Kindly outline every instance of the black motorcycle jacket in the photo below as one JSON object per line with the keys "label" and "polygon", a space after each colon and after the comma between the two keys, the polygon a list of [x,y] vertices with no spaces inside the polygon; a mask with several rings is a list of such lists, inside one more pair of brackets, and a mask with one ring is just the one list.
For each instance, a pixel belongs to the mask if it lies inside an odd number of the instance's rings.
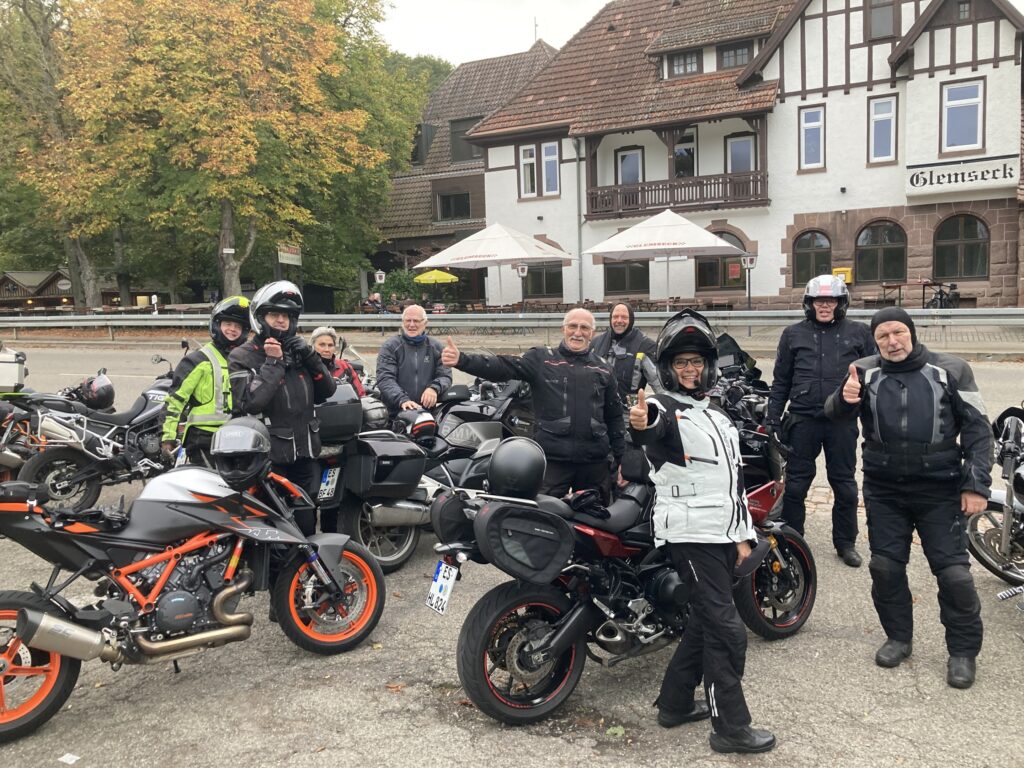
{"label": "black motorcycle jacket", "polygon": [[766,422],[770,425],[779,425],[788,400],[790,412],[801,416],[824,417],[823,407],[826,400],[844,378],[850,364],[877,351],[868,325],[844,319],[825,325],[812,320],[805,320],[786,328],[780,338],[767,410]]}
{"label": "black motorcycle jacket", "polygon": [[826,416],[833,419],[848,419],[860,414],[863,440],[862,457],[865,481],[910,488],[921,483],[931,486],[955,484],[961,492],[968,491],[988,497],[991,478],[993,435],[971,368],[964,360],[950,355],[931,352],[919,345],[920,364],[909,371],[906,365],[887,366],[878,354],[855,362],[861,387],[861,402],[850,404],[843,399],[842,388],[849,374],[840,383],[825,405]]}
{"label": "black motorcycle jacket", "polygon": [[534,347],[521,356],[503,355],[461,354],[457,368],[490,381],[523,380],[531,384],[535,416],[534,439],[540,444],[549,460],[567,462],[594,463],[607,460],[611,454],[618,463],[624,451],[624,424],[617,386],[611,367],[590,350],[575,353],[563,343],[556,349],[549,347]]}
{"label": "black motorcycle jacket", "polygon": [[319,355],[312,355],[303,363],[293,362],[288,354],[281,358],[268,358],[263,351],[263,339],[258,337],[231,351],[229,362],[234,414],[239,415],[262,415],[271,437],[271,461],[276,464],[291,464],[298,458],[316,458],[320,452],[319,422],[314,415],[314,405],[326,401],[335,391],[336,383],[324,365]]}
{"label": "black motorcycle jacket", "polygon": [[644,375],[642,363],[637,360],[637,354],[642,353],[653,361],[656,357],[656,344],[653,340],[632,325],[620,338],[610,329],[596,337],[591,344],[591,349],[613,368],[618,387],[619,398],[624,402],[629,395],[646,386],[647,380]]}
{"label": "black motorcycle jacket", "polygon": [[419,344],[414,344],[407,340],[404,333],[399,333],[382,344],[378,354],[376,373],[381,398],[392,416],[398,412],[402,403],[409,400],[419,403],[423,392],[428,387],[433,388],[440,394],[451,385],[451,370],[441,363],[442,342],[429,336]]}

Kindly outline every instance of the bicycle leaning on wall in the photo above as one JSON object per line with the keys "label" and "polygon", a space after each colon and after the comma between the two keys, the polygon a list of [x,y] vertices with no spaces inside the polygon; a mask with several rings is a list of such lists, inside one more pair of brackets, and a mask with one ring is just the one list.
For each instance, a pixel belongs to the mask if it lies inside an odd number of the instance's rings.
{"label": "bicycle leaning on wall", "polygon": [[[933,293],[932,297],[924,304],[923,308],[932,309],[954,309],[959,307],[960,300],[960,296],[956,283],[945,284],[940,282],[938,283],[932,283]],[[944,287],[948,287],[948,291],[944,290]]]}

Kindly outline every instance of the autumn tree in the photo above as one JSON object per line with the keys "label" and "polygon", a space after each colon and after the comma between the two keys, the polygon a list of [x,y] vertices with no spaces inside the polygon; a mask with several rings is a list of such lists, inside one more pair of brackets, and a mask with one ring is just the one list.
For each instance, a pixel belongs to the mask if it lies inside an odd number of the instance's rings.
{"label": "autumn tree", "polygon": [[111,215],[91,218],[88,226],[113,228],[123,215],[142,216],[152,228],[217,234],[219,266],[225,293],[240,292],[240,267],[253,252],[258,238],[300,240],[302,229],[315,223],[308,199],[327,192],[336,177],[378,164],[384,155],[360,140],[369,116],[362,109],[333,107],[323,87],[326,81],[340,76],[337,24],[318,12],[312,0],[146,0],[70,0],[68,14],[74,34],[68,39],[64,79],[68,103],[81,126],[73,144],[63,188]]}

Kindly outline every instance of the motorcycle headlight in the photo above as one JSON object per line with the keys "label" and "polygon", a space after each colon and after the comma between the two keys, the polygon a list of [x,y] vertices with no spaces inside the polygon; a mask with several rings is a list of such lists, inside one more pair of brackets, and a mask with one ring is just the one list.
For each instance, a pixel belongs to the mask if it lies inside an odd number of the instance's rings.
{"label": "motorcycle headlight", "polygon": [[449,444],[460,447],[476,449],[483,441],[479,434],[476,432],[467,424],[461,423],[451,431],[446,439]]}
{"label": "motorcycle headlight", "polygon": [[447,439],[448,435],[459,426],[463,424],[462,420],[453,414],[449,414],[444,417],[440,425],[439,432],[439,436]]}

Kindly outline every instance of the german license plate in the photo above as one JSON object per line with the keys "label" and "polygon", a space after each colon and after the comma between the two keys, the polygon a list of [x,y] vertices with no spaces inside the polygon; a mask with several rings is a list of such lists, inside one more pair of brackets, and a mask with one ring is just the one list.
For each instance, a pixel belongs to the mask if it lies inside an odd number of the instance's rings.
{"label": "german license plate", "polygon": [[332,498],[340,476],[340,467],[332,467],[324,470],[322,476],[321,483],[317,498],[318,501],[328,500]]}
{"label": "german license plate", "polygon": [[443,560],[439,560],[425,603],[430,608],[440,615],[444,615],[449,604],[458,574],[458,568],[447,564]]}

